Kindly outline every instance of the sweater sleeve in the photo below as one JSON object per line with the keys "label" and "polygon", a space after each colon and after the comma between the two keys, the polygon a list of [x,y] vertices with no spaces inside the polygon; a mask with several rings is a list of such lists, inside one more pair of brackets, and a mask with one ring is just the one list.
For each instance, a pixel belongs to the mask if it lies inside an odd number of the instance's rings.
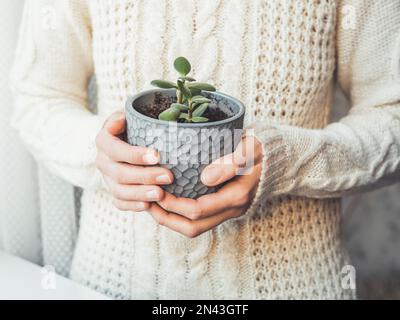
{"label": "sweater sleeve", "polygon": [[11,84],[15,99],[15,107],[11,121],[12,126],[17,129],[22,139],[36,159],[51,171],[74,185],[86,188],[94,188],[101,185],[100,175],[94,165],[96,151],[94,140],[104,121],[104,117],[92,114],[87,108],[87,84],[93,72],[90,20],[86,1],[76,0],[26,0],[15,61],[11,75]]}
{"label": "sweater sleeve", "polygon": [[[286,194],[316,198],[338,197],[349,194],[366,191],[392,183],[400,178],[400,0],[343,0],[339,1],[337,29],[337,72],[339,83],[352,100],[352,107],[348,115],[338,122],[319,130],[287,126],[277,126],[259,125],[254,127],[254,134],[263,144],[263,152],[262,175],[256,195],[248,213],[255,210],[261,199]],[[346,12],[355,13],[353,24],[346,25]]]}

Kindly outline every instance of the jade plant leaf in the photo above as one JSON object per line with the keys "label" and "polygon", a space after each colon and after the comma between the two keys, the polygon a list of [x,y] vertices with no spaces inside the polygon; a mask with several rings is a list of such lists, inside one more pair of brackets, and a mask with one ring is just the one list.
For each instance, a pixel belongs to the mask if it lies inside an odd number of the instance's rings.
{"label": "jade plant leaf", "polygon": [[185,113],[181,113],[179,117],[181,119],[183,119],[187,121],[189,120],[189,115]]}
{"label": "jade plant leaf", "polygon": [[191,90],[190,88],[191,93],[193,97],[196,96],[200,95],[201,94],[201,90],[192,88]]}
{"label": "jade plant leaf", "polygon": [[179,89],[186,98],[190,98],[192,97],[192,93],[191,92],[187,86],[183,81],[179,80],[176,82],[178,83],[178,87]]}
{"label": "jade plant leaf", "polygon": [[205,83],[196,82],[192,82],[188,84],[189,89],[196,89],[205,91],[209,91],[213,92],[216,91],[216,88],[213,86],[209,84]]}
{"label": "jade plant leaf", "polygon": [[177,88],[177,85],[174,83],[170,81],[164,80],[154,80],[151,82],[151,86],[152,85],[159,88],[166,89]]}
{"label": "jade plant leaf", "polygon": [[196,107],[197,108],[193,111],[192,116],[195,117],[201,117],[207,109],[209,105],[208,103],[203,103]]}
{"label": "jade plant leaf", "polygon": [[181,77],[178,79],[185,81],[191,82],[195,82],[197,80],[191,77],[185,76],[182,77]]}
{"label": "jade plant leaf", "polygon": [[199,82],[194,78],[188,75],[190,74],[192,68],[190,62],[184,57],[178,57],[174,62],[174,67],[179,74],[179,76],[176,83],[166,80],[154,80],[150,83],[156,87],[163,89],[175,89],[176,93],[176,103],[172,103],[168,109],[159,114],[159,119],[166,121],[176,121],[183,120],[188,123],[193,122],[206,122],[211,121],[207,118],[204,115],[208,109],[211,100],[202,95],[202,91],[216,91],[216,88],[212,85],[207,83]]}
{"label": "jade plant leaf", "polygon": [[170,108],[164,111],[159,115],[159,119],[161,120],[168,121],[176,121],[179,117],[181,113],[180,107],[176,106],[171,106]]}
{"label": "jade plant leaf", "polygon": [[174,66],[177,72],[183,77],[187,76],[190,72],[191,70],[191,66],[188,60],[184,57],[178,57],[174,62]]}
{"label": "jade plant leaf", "polygon": [[205,117],[194,117],[190,120],[195,123],[200,123],[209,121],[209,119]]}
{"label": "jade plant leaf", "polygon": [[178,103],[175,103],[171,104],[171,107],[178,107],[181,112],[185,112],[189,110],[189,107],[187,105]]}
{"label": "jade plant leaf", "polygon": [[197,95],[199,96],[195,96],[192,98],[192,102],[196,104],[210,103],[211,101],[211,100],[205,97],[201,96]]}

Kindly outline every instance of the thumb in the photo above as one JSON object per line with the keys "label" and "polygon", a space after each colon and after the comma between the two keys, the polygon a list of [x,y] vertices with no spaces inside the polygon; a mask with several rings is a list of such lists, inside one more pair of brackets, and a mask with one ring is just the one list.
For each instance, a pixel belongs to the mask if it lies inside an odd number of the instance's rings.
{"label": "thumb", "polygon": [[104,128],[108,133],[114,136],[120,135],[121,134],[125,132],[126,128],[126,120],[125,115],[122,111],[119,111],[115,112],[109,117],[105,123]]}
{"label": "thumb", "polygon": [[215,161],[204,169],[201,176],[201,181],[207,186],[216,186],[225,182],[235,177],[237,173],[238,168],[239,168],[237,164],[234,160],[234,154],[229,154]]}
{"label": "thumb", "polygon": [[255,137],[244,137],[239,144],[234,153],[225,156],[215,161],[204,169],[201,176],[201,181],[207,186],[217,186],[233,178],[238,175],[245,175],[250,173],[252,168],[261,161],[262,153],[261,145]]}

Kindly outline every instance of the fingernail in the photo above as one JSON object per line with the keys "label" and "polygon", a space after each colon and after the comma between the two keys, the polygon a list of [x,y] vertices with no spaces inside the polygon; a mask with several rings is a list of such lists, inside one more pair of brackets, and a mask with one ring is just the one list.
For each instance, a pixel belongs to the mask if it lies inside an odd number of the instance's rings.
{"label": "fingernail", "polygon": [[218,170],[214,169],[208,169],[210,170],[206,170],[203,176],[203,182],[204,182],[208,185],[216,184],[220,177],[220,173]]}
{"label": "fingernail", "polygon": [[143,157],[143,161],[147,164],[157,164],[159,160],[159,158],[154,154],[156,153],[150,152],[148,153],[146,153]]}
{"label": "fingernail", "polygon": [[159,199],[159,192],[156,190],[151,190],[146,193],[146,196],[149,200],[153,200],[154,201]]}
{"label": "fingernail", "polygon": [[164,183],[168,184],[172,183],[172,182],[169,176],[167,175],[160,175],[162,176],[158,176],[156,179],[156,182],[159,183]]}

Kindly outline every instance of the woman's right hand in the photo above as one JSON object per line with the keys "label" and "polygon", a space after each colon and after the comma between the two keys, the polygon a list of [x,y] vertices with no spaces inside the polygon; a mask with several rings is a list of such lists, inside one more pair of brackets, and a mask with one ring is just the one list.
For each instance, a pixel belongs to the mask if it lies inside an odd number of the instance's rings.
{"label": "woman's right hand", "polygon": [[121,140],[118,136],[126,131],[126,120],[123,112],[114,112],[106,122],[104,126],[97,136],[96,139],[97,150],[96,167],[102,172],[104,179],[107,184],[114,199],[114,205],[119,209],[125,211],[142,211],[150,208],[150,203],[162,200],[164,196],[164,192],[159,186],[173,183],[173,173],[167,169],[157,166],[160,160],[160,156],[158,152],[154,150],[142,147],[132,146]]}

